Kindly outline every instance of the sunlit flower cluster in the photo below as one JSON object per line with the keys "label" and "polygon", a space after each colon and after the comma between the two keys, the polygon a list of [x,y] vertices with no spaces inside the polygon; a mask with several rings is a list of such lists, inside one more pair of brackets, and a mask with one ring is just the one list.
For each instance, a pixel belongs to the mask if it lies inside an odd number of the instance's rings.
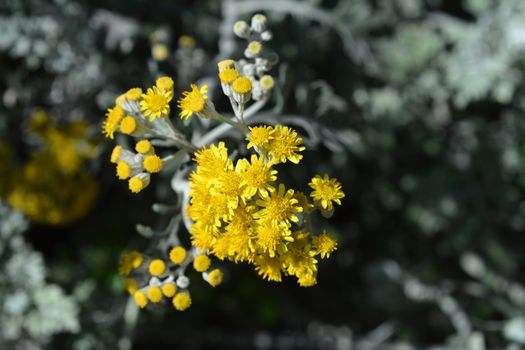
{"label": "sunlit flower cluster", "polygon": [[[30,136],[40,145],[31,155],[29,161],[20,168],[4,175],[8,178],[2,179],[3,184],[7,184],[6,191],[0,191],[0,196],[4,196],[9,204],[21,211],[35,222],[48,225],[65,225],[81,218],[87,213],[94,203],[98,188],[98,184],[95,178],[86,168],[86,162],[96,154],[96,144],[88,138],[88,125],[82,121],[71,122],[61,125],[56,125],[46,111],[40,110],[31,115]],[[13,169],[7,165],[5,169]],[[7,158],[4,164],[8,164]],[[82,191],[77,190],[82,187]]]}
{"label": "sunlit flower cluster", "polygon": [[[316,283],[317,261],[316,257],[327,258],[336,248],[337,244],[332,235],[326,233],[316,236],[311,231],[309,223],[310,216],[317,206],[308,202],[307,197],[302,193],[286,187],[277,181],[277,172],[274,165],[288,161],[298,164],[302,157],[300,153],[304,148],[302,141],[294,130],[283,126],[260,126],[251,128],[248,136],[249,146],[257,149],[259,153],[235,161],[229,158],[228,150],[223,142],[202,149],[195,153],[196,170],[190,175],[190,203],[187,209],[188,214],[194,223],[190,231],[193,245],[203,251],[207,251],[221,260],[226,259],[236,262],[246,262],[254,265],[257,272],[269,281],[282,281],[282,275],[294,275],[301,286],[311,286]],[[340,205],[340,198],[345,197],[336,179],[327,178],[327,183],[319,184],[317,191],[311,194],[316,201],[321,201],[323,208],[333,201]],[[312,181],[318,183],[316,176]]]}
{"label": "sunlit flower cluster", "polygon": [[[150,228],[142,234],[157,240],[156,249],[148,250],[148,255],[134,251],[122,255],[119,270],[126,278],[126,288],[140,308],[145,308],[148,304],[171,303],[175,309],[182,311],[190,307],[192,301],[189,289],[191,274],[199,274],[212,288],[220,285],[224,278],[223,270],[216,266],[225,260],[249,263],[259,275],[270,281],[282,281],[283,276],[294,276],[302,287],[316,285],[318,259],[328,258],[337,248],[337,240],[328,232],[314,233],[310,218],[317,210],[327,217],[333,213],[334,203],[340,205],[344,195],[337,179],[317,176],[312,179],[310,197],[278,181],[278,167],[286,163],[298,164],[303,159],[304,141],[294,129],[281,125],[250,126],[248,119],[267,102],[274,87],[274,79],[267,73],[277,61],[275,55],[262,44],[272,38],[266,27],[266,17],[260,14],[252,17],[251,26],[242,21],[235,24],[234,33],[248,41],[243,60],[226,59],[218,62],[218,79],[222,91],[232,106],[233,116],[223,115],[216,110],[211,98],[213,85],[189,83],[189,87],[181,92],[177,102],[179,121],[175,126],[170,119],[171,103],[174,99],[174,81],[168,77],[161,77],[144,93],[141,88],[133,88],[117,98],[114,106],[107,110],[102,133],[112,139],[117,132],[135,138],[134,151],[117,144],[113,149],[109,160],[115,165],[117,178],[127,181],[130,192],[139,193],[150,184],[152,174],[175,169],[170,184],[178,195],[177,210],[165,231],[159,233]],[[227,148],[221,138],[224,126],[236,130],[248,144]],[[179,236],[179,222],[183,223],[190,236],[192,246],[188,249],[182,245]],[[181,133],[180,123],[183,128],[195,127],[196,131],[189,140]],[[161,147],[179,149],[174,153],[161,158]],[[157,52],[157,60],[166,59],[162,52]],[[216,122],[228,124],[210,128]]]}

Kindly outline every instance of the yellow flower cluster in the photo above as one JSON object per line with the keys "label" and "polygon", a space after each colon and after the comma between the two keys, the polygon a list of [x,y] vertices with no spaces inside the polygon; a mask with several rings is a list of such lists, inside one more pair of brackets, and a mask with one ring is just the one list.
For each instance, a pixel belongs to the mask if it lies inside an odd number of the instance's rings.
{"label": "yellow flower cluster", "polygon": [[150,141],[144,139],[137,142],[135,148],[136,153],[126,149],[118,145],[114,147],[109,160],[116,165],[116,176],[121,180],[127,180],[130,191],[134,193],[138,193],[148,186],[150,182],[151,174],[157,173],[161,171],[164,165],[165,161],[156,154],[155,150]]}
{"label": "yellow flower cluster", "polygon": [[[86,123],[78,121],[58,126],[53,123],[48,113],[44,111],[37,111],[31,117],[30,130],[34,136],[41,141],[41,147],[31,155],[30,159],[22,168],[3,174],[8,177],[3,181],[9,183],[6,190],[1,191],[0,195],[4,196],[10,205],[18,209],[35,222],[48,225],[66,225],[84,217],[94,203],[98,189],[98,183],[86,168],[86,162],[95,155],[96,145],[88,139],[88,127]],[[80,187],[84,191],[77,191]]]}
{"label": "yellow flower cluster", "polygon": [[118,97],[114,107],[107,110],[105,119],[102,125],[102,132],[107,137],[113,139],[115,132],[120,132],[127,135],[138,136],[145,134],[150,133],[155,129],[155,125],[150,123],[156,120],[155,119],[167,117],[170,111],[170,103],[173,98],[174,81],[169,77],[164,76],[157,79],[155,85],[151,87],[144,93],[141,88],[133,88]]}
{"label": "yellow flower cluster", "polygon": [[[237,262],[246,262],[254,265],[257,272],[269,281],[282,281],[282,274],[296,276],[301,287],[316,285],[317,257],[327,258],[336,248],[337,243],[333,237],[327,233],[316,236],[309,231],[309,216],[315,208],[302,193],[286,188],[284,184],[277,184],[277,171],[273,168],[277,163],[289,161],[297,164],[303,156],[299,152],[303,151],[302,141],[294,130],[284,126],[260,126],[250,128],[248,148],[255,148],[260,154],[253,154],[248,158],[240,158],[235,162],[228,157],[228,150],[223,142],[206,147],[195,153],[196,169],[190,176],[190,203],[187,210],[189,216],[193,221],[190,231],[193,245],[203,251],[207,251],[221,260],[226,259]],[[319,200],[326,206],[333,201],[339,204],[343,195],[339,187],[332,192],[327,188],[339,182],[333,178],[315,193],[314,199]],[[312,181],[318,182],[315,177]]]}
{"label": "yellow flower cluster", "polygon": [[[213,287],[220,285],[223,279],[223,272],[216,268],[211,270],[211,260],[207,255],[192,252],[188,252],[181,246],[174,246],[169,253],[169,260],[165,260],[157,258],[153,259],[145,256],[136,251],[125,253],[121,256],[119,267],[119,274],[127,276],[125,283],[126,289],[133,297],[136,303],[140,308],[144,308],[150,303],[160,303],[164,298],[170,299],[174,308],[180,311],[187,309],[191,304],[191,299],[189,291],[187,289],[189,283],[187,279],[183,274],[184,270],[190,261],[193,260],[193,267],[197,272],[202,273],[204,279]],[[139,289],[139,279],[129,276],[134,273],[143,277],[145,274],[150,276],[148,284]]]}

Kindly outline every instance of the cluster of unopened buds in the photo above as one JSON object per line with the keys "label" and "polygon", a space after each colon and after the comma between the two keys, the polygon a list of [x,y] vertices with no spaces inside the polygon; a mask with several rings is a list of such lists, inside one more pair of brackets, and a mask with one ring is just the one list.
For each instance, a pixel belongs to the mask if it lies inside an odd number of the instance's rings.
{"label": "cluster of unopened buds", "polygon": [[[111,155],[111,162],[116,164],[117,178],[128,181],[130,191],[137,193],[149,185],[151,174],[160,172],[172,160],[191,160],[180,156],[192,155],[195,164],[176,172],[172,186],[179,196],[181,212],[177,217],[182,220],[190,234],[192,247],[186,250],[175,235],[165,239],[161,249],[147,256],[135,251],[121,256],[120,273],[127,276],[126,285],[139,307],[144,308],[149,302],[158,303],[169,297],[176,309],[183,310],[190,306],[189,279],[186,275],[188,265],[200,273],[205,281],[213,287],[221,284],[224,276],[209,257],[252,264],[259,275],[270,281],[281,281],[283,275],[295,276],[301,286],[312,286],[316,284],[318,258],[328,258],[338,245],[335,238],[327,232],[314,234],[311,222],[311,215],[318,210],[325,218],[332,215],[335,204],[340,205],[344,195],[340,183],[327,175],[314,177],[309,184],[312,190],[309,197],[278,182],[278,166],[288,162],[299,164],[305,149],[302,138],[291,128],[281,125],[248,126],[249,119],[267,100],[274,86],[274,79],[267,73],[278,60],[270,54],[265,57],[262,42],[272,39],[266,27],[266,17],[259,14],[252,17],[251,26],[241,21],[235,24],[234,33],[250,42],[245,51],[246,60],[224,60],[218,63],[218,75],[223,93],[230,99],[234,115],[230,117],[217,112],[213,103],[208,98],[208,87],[191,84],[191,90],[182,92],[177,104],[180,118],[187,119],[194,115],[202,119],[224,123],[242,133],[248,144],[229,154],[225,142],[215,142],[221,135],[218,127],[190,141],[169,119],[175,84],[170,77],[159,77],[155,84],[144,92],[139,88],[132,88],[116,99],[116,105],[108,110],[103,127],[104,134],[112,139],[116,131],[137,138],[134,151],[116,145]],[[158,145],[164,147],[178,147],[178,152],[162,158],[154,148]],[[249,151],[254,153],[241,157],[236,154]],[[257,101],[249,106],[251,100]]]}

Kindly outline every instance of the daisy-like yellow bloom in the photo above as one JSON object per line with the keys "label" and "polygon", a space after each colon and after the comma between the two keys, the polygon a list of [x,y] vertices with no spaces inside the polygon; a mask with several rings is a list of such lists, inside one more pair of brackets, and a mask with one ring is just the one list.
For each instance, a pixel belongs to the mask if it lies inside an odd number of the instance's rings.
{"label": "daisy-like yellow bloom", "polygon": [[128,180],[128,186],[129,188],[132,193],[138,193],[143,190],[143,189],[149,185],[149,181],[145,181],[147,180],[142,176],[134,176]]}
{"label": "daisy-like yellow bloom", "polygon": [[312,241],[313,241],[313,246],[315,250],[323,259],[331,256],[329,255],[337,249],[337,242],[335,238],[330,234],[325,231],[318,236],[315,236]]}
{"label": "daisy-like yellow bloom", "polygon": [[274,128],[274,133],[272,134],[272,138],[267,148],[271,157],[272,157],[274,161],[284,163],[288,160],[296,164],[301,160],[303,156],[297,152],[304,151],[305,147],[301,144],[303,143],[302,138],[298,138],[297,132],[290,128],[285,126],[279,125]]}
{"label": "daisy-like yellow bloom", "polygon": [[125,116],[125,112],[120,106],[116,105],[114,108],[108,110],[106,114],[106,118],[102,126],[102,131],[105,136],[112,139],[114,138],[114,132],[118,130],[120,122]]}
{"label": "daisy-like yellow bloom", "polygon": [[178,101],[178,106],[181,111],[179,114],[181,119],[184,118],[189,119],[193,113],[199,113],[203,112],[206,104],[208,86],[204,85],[199,89],[196,84],[191,84],[191,91],[184,91],[182,96]]}
{"label": "daisy-like yellow bloom", "polygon": [[330,178],[326,173],[322,178],[320,175],[315,176],[308,185],[314,190],[310,195],[314,200],[320,203],[323,209],[328,210],[332,210],[333,206],[332,202],[334,202],[341,206],[341,199],[345,197],[344,193],[343,193],[341,184],[338,180],[334,178]]}
{"label": "daisy-like yellow bloom", "polygon": [[269,281],[281,282],[282,280],[281,268],[282,264],[278,257],[273,257],[273,258],[268,255],[263,254],[256,257],[255,262],[254,260],[255,265],[255,269],[258,273],[260,275],[265,279]]}
{"label": "daisy-like yellow bloom", "polygon": [[249,149],[255,146],[263,150],[267,148],[270,142],[273,138],[273,134],[274,130],[272,126],[258,126],[256,127],[249,127],[250,132],[246,139],[248,141],[247,148]]}
{"label": "daisy-like yellow bloom", "polygon": [[152,121],[156,118],[167,116],[169,114],[170,108],[169,102],[172,100],[172,93],[164,90],[160,90],[157,86],[153,86],[147,90],[146,94],[142,94],[142,100],[140,103],[140,108],[145,117],[149,117],[149,120]]}
{"label": "daisy-like yellow bloom", "polygon": [[254,217],[261,219],[273,221],[277,224],[283,224],[290,225],[290,222],[298,222],[299,220],[296,214],[304,210],[298,205],[298,201],[294,197],[294,190],[290,189],[286,190],[284,185],[280,183],[278,190],[266,196],[260,196],[263,198],[256,201],[256,204],[262,207],[262,209],[254,214]]}
{"label": "daisy-like yellow bloom", "polygon": [[246,186],[243,193],[243,198],[252,198],[257,192],[264,196],[268,195],[268,191],[272,192],[275,188],[271,185],[277,178],[277,171],[271,169],[271,166],[266,163],[264,156],[251,155],[250,161],[243,159],[240,162],[242,169],[241,175],[242,181]]}
{"label": "daisy-like yellow bloom", "polygon": [[192,245],[202,250],[206,250],[211,248],[215,241],[215,238],[212,233],[211,230],[207,229],[198,223],[192,225],[190,229],[191,239]]}
{"label": "daisy-like yellow bloom", "polygon": [[317,270],[317,261],[314,257],[315,253],[310,250],[306,249],[290,249],[287,254],[283,258],[283,265],[284,269],[288,274],[293,275],[299,278],[312,274]]}
{"label": "daisy-like yellow bloom", "polygon": [[285,243],[293,240],[291,232],[287,226],[279,225],[275,223],[270,221],[266,221],[259,225],[258,225],[256,230],[257,236],[257,244],[260,249],[264,252],[268,254],[271,258],[275,257],[277,250],[286,250],[286,247]]}

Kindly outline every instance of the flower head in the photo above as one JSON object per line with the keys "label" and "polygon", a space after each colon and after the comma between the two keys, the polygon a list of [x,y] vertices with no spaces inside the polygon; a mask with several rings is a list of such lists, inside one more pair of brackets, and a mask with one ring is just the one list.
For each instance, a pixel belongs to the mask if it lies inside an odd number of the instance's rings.
{"label": "flower head", "polygon": [[175,308],[179,311],[183,311],[187,309],[191,304],[191,300],[190,296],[186,293],[179,293],[177,294],[176,294],[172,301]]}
{"label": "flower head", "polygon": [[217,269],[214,269],[208,273],[207,279],[209,284],[214,287],[215,287],[221,284],[223,280],[224,274],[221,270]]}
{"label": "flower head", "polygon": [[284,163],[288,160],[296,164],[301,160],[303,156],[297,152],[304,151],[305,147],[301,145],[303,143],[302,139],[297,136],[297,132],[290,128],[285,126],[278,125],[274,128],[274,132],[272,135],[272,139],[267,147],[268,150],[274,161]]}
{"label": "flower head", "polygon": [[326,174],[322,177],[318,175],[313,178],[309,184],[310,187],[314,190],[310,195],[313,199],[320,203],[323,209],[328,210],[332,210],[333,206],[332,202],[334,202],[341,206],[341,199],[345,197],[340,183],[337,179],[333,178],[328,178],[330,177]]}
{"label": "flower head", "polygon": [[250,133],[246,138],[247,141],[249,141],[247,147],[249,149],[256,146],[262,149],[266,149],[273,137],[274,128],[270,126],[258,126],[256,127],[249,127]]}
{"label": "flower head", "polygon": [[166,271],[166,266],[164,262],[160,259],[156,259],[152,260],[149,266],[149,270],[150,274],[154,276],[158,276],[162,274]]}
{"label": "flower head", "polygon": [[313,237],[313,246],[316,252],[321,255],[321,258],[328,258],[332,252],[337,249],[337,242],[335,238],[330,234],[324,231],[321,235]]}
{"label": "flower head", "polygon": [[124,110],[118,105],[113,108],[108,110],[106,114],[106,118],[102,126],[102,130],[104,135],[109,138],[114,139],[114,132],[118,130],[119,125],[122,119],[124,118],[125,114]]}
{"label": "flower head", "polygon": [[169,103],[172,99],[172,95],[169,91],[161,90],[156,86],[152,86],[154,87],[148,89],[146,94],[141,95],[143,99],[140,103],[140,108],[143,113],[145,117],[149,117],[149,120],[152,121],[156,118],[167,116],[169,114],[170,108]]}
{"label": "flower head", "polygon": [[298,206],[298,201],[294,197],[294,191],[291,189],[286,190],[284,185],[280,183],[278,190],[266,196],[262,196],[262,199],[257,200],[255,203],[263,208],[254,214],[254,217],[272,221],[279,225],[285,224],[290,226],[290,222],[298,222],[299,220],[296,214],[302,212],[302,207]]}
{"label": "flower head", "polygon": [[199,89],[196,84],[191,84],[191,91],[187,91],[183,92],[183,96],[178,101],[178,107],[182,110],[179,114],[181,118],[185,118],[187,119],[191,117],[193,113],[199,113],[203,111],[205,107],[207,96],[207,92],[208,86],[204,85]]}

